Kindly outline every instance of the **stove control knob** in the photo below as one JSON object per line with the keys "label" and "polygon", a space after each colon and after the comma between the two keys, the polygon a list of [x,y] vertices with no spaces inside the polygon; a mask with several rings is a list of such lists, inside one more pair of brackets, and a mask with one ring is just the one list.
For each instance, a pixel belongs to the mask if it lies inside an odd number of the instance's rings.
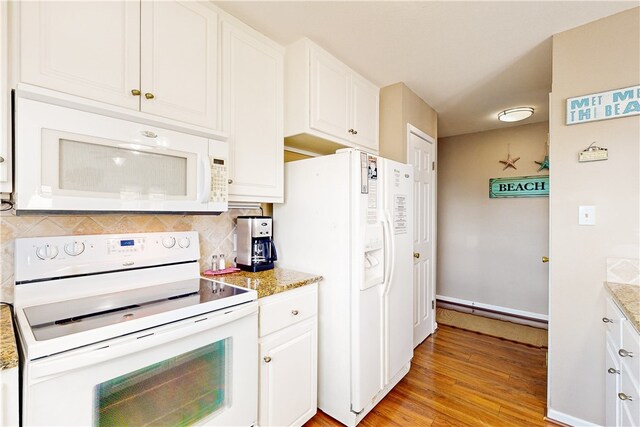
{"label": "stove control knob", "polygon": [[176,241],[174,237],[165,237],[164,239],[163,237],[162,243],[165,248],[171,248],[175,245]]}
{"label": "stove control knob", "polygon": [[47,244],[38,248],[37,247],[36,254],[41,260],[46,260],[55,258],[58,254],[59,251],[57,246]]}
{"label": "stove control knob", "polygon": [[188,248],[190,245],[190,239],[186,237],[182,238],[181,238],[178,243],[181,248]]}
{"label": "stove control knob", "polygon": [[75,241],[74,242],[70,242],[66,244],[65,243],[64,249],[65,253],[71,256],[77,256],[81,254],[85,250],[85,246],[84,243]]}

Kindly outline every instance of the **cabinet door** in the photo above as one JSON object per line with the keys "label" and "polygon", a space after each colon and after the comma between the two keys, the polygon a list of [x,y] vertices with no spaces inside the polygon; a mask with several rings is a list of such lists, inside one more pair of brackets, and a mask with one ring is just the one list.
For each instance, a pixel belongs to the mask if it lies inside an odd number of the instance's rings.
{"label": "cabinet door", "polygon": [[283,50],[252,30],[243,28],[238,24],[224,21],[222,34],[223,40],[223,73],[224,129],[229,135],[229,158],[230,164],[229,177],[231,181],[229,188],[229,197],[230,201],[253,202],[282,202],[283,196]]}
{"label": "cabinet door", "polygon": [[351,139],[348,106],[349,102],[350,72],[343,64],[315,49],[310,50],[310,127],[342,139]]}
{"label": "cabinet door", "polygon": [[12,191],[11,173],[11,156],[10,151],[11,131],[10,120],[11,114],[10,107],[10,92],[8,86],[8,35],[7,2],[3,1],[0,4],[0,192],[4,193]]}
{"label": "cabinet door", "polygon": [[90,2],[68,1],[20,1],[20,67],[20,81],[99,101],[138,110],[140,98],[131,94],[131,90],[139,88],[140,66],[140,3],[130,1],[102,1]]}
{"label": "cabinet door", "polygon": [[259,425],[266,426],[282,426],[301,425],[313,416],[317,410],[317,318],[314,318],[290,327],[263,340],[260,345],[260,388]]}
{"label": "cabinet door", "polygon": [[205,127],[214,130],[219,130],[218,109],[218,63],[217,59],[218,39],[218,13],[199,2],[170,0],[172,1],[141,1],[141,111]]}
{"label": "cabinet door", "polygon": [[620,401],[618,397],[620,378],[620,365],[615,348],[611,341],[611,338],[607,332],[605,372],[606,377],[605,386],[605,404],[606,426],[612,426],[619,425],[620,415]]}
{"label": "cabinet door", "polygon": [[377,151],[379,147],[378,140],[379,129],[378,128],[379,102],[379,89],[360,77],[355,75],[352,77],[351,94],[351,125],[355,132],[352,136],[352,141],[364,147]]}

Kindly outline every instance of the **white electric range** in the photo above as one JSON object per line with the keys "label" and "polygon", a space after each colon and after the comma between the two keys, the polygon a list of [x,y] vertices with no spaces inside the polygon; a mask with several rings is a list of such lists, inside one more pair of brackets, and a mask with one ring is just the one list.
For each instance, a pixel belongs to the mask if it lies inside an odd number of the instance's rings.
{"label": "white electric range", "polygon": [[200,277],[198,236],[196,232],[69,236],[17,239],[15,250],[15,311],[22,357],[22,424],[29,425],[254,425],[257,415],[257,294],[255,290],[236,287]]}

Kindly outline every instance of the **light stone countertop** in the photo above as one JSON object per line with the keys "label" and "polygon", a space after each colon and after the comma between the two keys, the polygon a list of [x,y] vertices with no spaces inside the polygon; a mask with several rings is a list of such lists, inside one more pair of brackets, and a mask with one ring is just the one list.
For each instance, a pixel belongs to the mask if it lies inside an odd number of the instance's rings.
{"label": "light stone countertop", "polygon": [[11,306],[2,303],[0,306],[0,370],[13,368],[18,366],[18,355],[14,331],[12,319],[12,315]]}
{"label": "light stone countertop", "polygon": [[609,282],[605,282],[605,287],[609,293],[638,333],[640,334],[640,286],[636,285],[622,284]]}
{"label": "light stone countertop", "polygon": [[299,272],[291,270],[276,267],[275,269],[258,272],[251,272],[241,271],[233,273],[215,276],[202,276],[210,279],[242,287],[256,290],[258,294],[258,298],[264,298],[282,292],[321,281],[322,276]]}

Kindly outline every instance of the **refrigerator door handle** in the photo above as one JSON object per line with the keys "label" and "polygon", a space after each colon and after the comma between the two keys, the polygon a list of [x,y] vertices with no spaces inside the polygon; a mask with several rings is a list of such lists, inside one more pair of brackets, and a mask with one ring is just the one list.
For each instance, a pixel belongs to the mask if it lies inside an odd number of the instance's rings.
{"label": "refrigerator door handle", "polygon": [[384,289],[383,293],[385,296],[388,294],[392,279],[394,266],[393,267],[394,254],[395,250],[393,238],[391,232],[392,227],[388,212],[384,211],[383,216],[384,244]]}

